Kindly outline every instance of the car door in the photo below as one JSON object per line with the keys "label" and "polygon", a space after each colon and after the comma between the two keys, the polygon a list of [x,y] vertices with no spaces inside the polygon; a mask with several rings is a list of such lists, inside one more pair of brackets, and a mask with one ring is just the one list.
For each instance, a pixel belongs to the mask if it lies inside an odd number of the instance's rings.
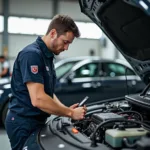
{"label": "car door", "polygon": [[61,90],[57,91],[56,93],[58,97],[64,104],[68,106],[74,103],[77,103],[81,101],[85,96],[89,96],[87,103],[93,102],[99,100],[101,94],[100,91],[101,87],[101,83],[99,73],[100,68],[99,61],[95,61],[97,62],[91,62],[85,63],[71,72],[70,72],[66,78],[67,82],[61,83]]}
{"label": "car door", "polygon": [[137,84],[137,77],[135,73],[128,67],[122,64],[117,63],[113,62],[103,62],[102,65],[102,72],[103,72],[102,76],[102,80],[101,82],[103,87],[105,98],[109,98],[120,97],[130,93],[135,93]]}

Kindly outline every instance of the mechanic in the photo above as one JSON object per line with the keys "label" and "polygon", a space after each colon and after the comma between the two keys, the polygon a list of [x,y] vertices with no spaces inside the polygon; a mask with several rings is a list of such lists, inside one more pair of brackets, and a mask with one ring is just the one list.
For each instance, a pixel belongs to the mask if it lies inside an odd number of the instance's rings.
{"label": "mechanic", "polygon": [[10,110],[6,118],[5,125],[6,129],[11,145],[12,150],[21,150],[25,142],[30,135],[43,127],[45,123],[47,118],[52,114],[60,116],[64,116],[69,117],[75,120],[79,120],[83,119],[86,112],[86,106],[78,107],[78,103],[68,107],[62,104],[54,93],[54,90],[56,78],[53,61],[54,55],[58,55],[65,50],[68,50],[69,45],[72,43],[75,37],[78,38],[80,35],[79,30],[72,18],[66,15],[56,15],[52,20],[45,35],[42,38],[38,37],[35,42],[27,46],[21,51],[19,53],[16,59],[14,64],[11,82],[12,94],[13,95],[9,103],[9,108]]}
{"label": "mechanic", "polygon": [[10,77],[10,66],[8,60],[4,57],[6,56],[1,55],[0,57],[0,61],[2,65],[1,67],[1,71],[0,76],[1,78]]}

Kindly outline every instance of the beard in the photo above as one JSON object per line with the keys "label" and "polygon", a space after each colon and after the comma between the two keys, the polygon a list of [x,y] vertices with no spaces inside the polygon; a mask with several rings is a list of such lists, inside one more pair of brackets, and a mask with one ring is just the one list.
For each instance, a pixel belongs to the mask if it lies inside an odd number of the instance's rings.
{"label": "beard", "polygon": [[52,44],[51,45],[52,52],[56,55],[58,55],[63,51],[65,50],[63,48],[58,45],[60,45],[57,40],[58,39],[54,39]]}
{"label": "beard", "polygon": [[58,55],[57,50],[57,40],[55,38],[51,44],[51,51],[56,55]]}

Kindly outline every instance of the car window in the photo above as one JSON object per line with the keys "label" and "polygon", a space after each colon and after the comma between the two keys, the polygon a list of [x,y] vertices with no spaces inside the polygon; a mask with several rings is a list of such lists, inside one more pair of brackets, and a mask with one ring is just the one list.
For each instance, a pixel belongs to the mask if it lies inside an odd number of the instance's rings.
{"label": "car window", "polygon": [[79,68],[75,71],[75,76],[73,77],[77,78],[90,77],[98,77],[98,63],[90,63],[86,64]]}
{"label": "car window", "polygon": [[67,62],[63,64],[55,69],[56,70],[56,74],[57,78],[59,78],[67,73],[77,62],[78,61],[74,61],[72,62]]}
{"label": "car window", "polygon": [[123,64],[113,63],[103,63],[102,68],[103,68],[104,76],[112,77],[119,76],[131,75],[135,75],[135,74],[129,67],[126,71],[126,66],[122,65]]}

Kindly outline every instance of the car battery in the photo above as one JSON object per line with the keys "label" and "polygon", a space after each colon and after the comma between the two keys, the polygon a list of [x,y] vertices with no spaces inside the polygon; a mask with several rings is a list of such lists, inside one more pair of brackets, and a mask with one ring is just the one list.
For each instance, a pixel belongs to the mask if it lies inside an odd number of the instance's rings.
{"label": "car battery", "polygon": [[128,128],[123,130],[121,129],[107,129],[105,133],[105,142],[107,143],[114,148],[119,148],[123,147],[123,138],[126,138],[127,140],[130,144],[134,144],[135,142],[141,138],[141,136],[147,135],[145,134],[149,132],[148,131],[142,128]]}
{"label": "car battery", "polygon": [[[120,120],[118,119],[123,120],[124,118],[124,117],[120,115],[113,113],[96,113],[94,114],[93,114],[91,118],[92,119],[92,123],[93,122],[97,125],[103,122],[108,120],[115,119]],[[106,127],[111,127],[113,126],[111,125],[115,123],[109,123],[104,126]]]}

